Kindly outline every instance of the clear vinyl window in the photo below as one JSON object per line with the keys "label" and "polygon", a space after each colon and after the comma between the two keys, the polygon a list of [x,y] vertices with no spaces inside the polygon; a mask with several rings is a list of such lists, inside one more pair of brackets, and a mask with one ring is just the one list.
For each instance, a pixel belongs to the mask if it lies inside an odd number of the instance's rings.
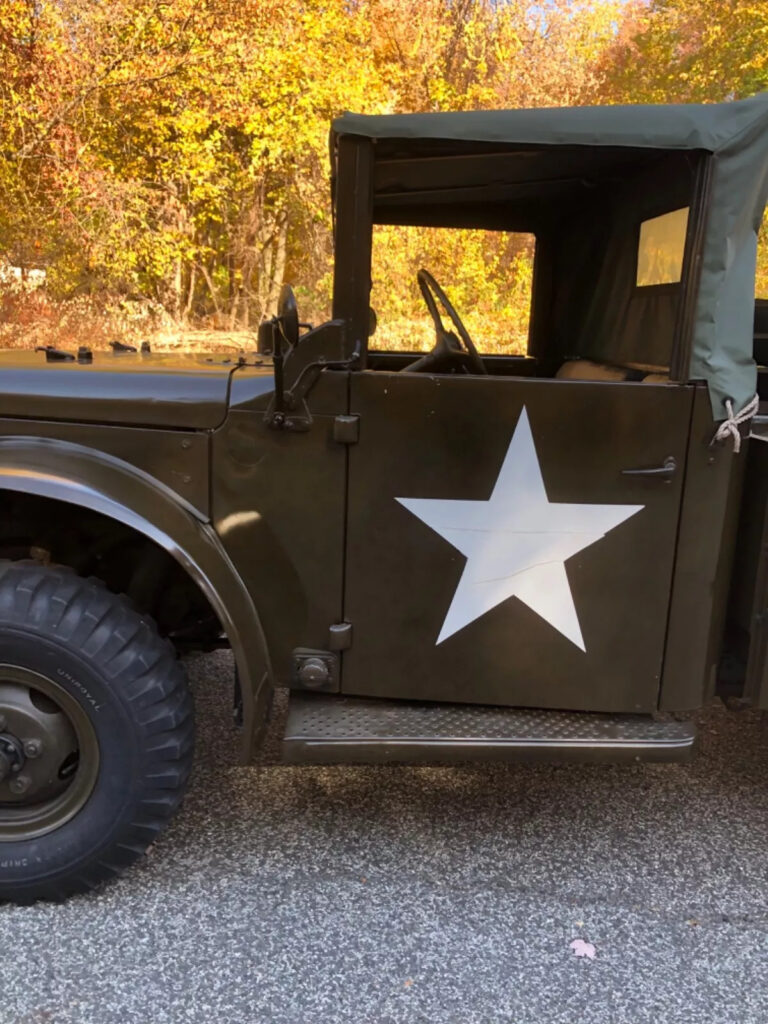
{"label": "clear vinyl window", "polygon": [[637,265],[636,286],[641,287],[678,283],[681,279],[689,212],[689,208],[685,207],[645,221],[641,224]]}

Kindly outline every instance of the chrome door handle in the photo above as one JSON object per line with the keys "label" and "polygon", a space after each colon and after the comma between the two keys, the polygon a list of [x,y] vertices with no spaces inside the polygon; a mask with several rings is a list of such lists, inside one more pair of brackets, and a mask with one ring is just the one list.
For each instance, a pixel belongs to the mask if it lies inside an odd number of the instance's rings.
{"label": "chrome door handle", "polygon": [[663,465],[649,468],[639,468],[625,469],[621,470],[623,475],[640,476],[647,476],[661,478],[668,483],[677,470],[677,463],[674,456],[669,456],[664,460]]}

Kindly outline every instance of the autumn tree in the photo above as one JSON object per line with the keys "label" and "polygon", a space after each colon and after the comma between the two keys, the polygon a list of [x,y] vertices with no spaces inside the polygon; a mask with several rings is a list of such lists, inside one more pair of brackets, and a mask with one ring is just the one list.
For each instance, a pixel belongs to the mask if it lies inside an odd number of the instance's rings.
{"label": "autumn tree", "polygon": [[[608,102],[717,102],[747,97],[768,88],[768,4],[751,0],[634,0],[626,9],[618,27],[615,42],[606,50],[602,59],[601,83],[594,96]],[[768,298],[768,225],[764,222],[760,236],[756,285],[758,295]]]}
{"label": "autumn tree", "polygon": [[614,102],[705,102],[742,98],[768,88],[768,5],[762,2],[723,0],[635,0],[627,6],[617,26],[616,42],[604,53],[603,84],[605,98]]}
{"label": "autumn tree", "polygon": [[[93,294],[153,299],[178,320],[208,318],[222,327],[251,326],[274,309],[281,282],[294,281],[305,319],[327,315],[332,255],[327,139],[331,118],[344,109],[375,112],[576,104],[598,100],[715,99],[753,92],[766,83],[766,5],[725,0],[615,0],[281,0],[103,0],[0,0],[0,252],[17,265],[46,267],[51,295]],[[450,238],[387,229],[381,232],[378,304],[382,319],[422,317],[414,271],[428,253],[431,267],[464,302],[521,335],[519,314],[530,280],[530,240],[484,236]]]}
{"label": "autumn tree", "polygon": [[1,0],[0,43],[10,72],[0,84],[4,138],[0,163],[3,248],[14,262],[48,266],[51,287],[58,290],[116,288],[126,293],[153,294],[178,316],[198,304],[232,320],[271,308],[291,251],[290,227],[308,243],[322,218],[318,184],[327,180],[318,165],[327,161],[327,122],[343,103],[339,90],[359,105],[373,94],[360,56],[365,52],[345,3],[288,2],[277,7],[267,0],[232,2],[114,2],[98,6],[63,0],[56,4]]}

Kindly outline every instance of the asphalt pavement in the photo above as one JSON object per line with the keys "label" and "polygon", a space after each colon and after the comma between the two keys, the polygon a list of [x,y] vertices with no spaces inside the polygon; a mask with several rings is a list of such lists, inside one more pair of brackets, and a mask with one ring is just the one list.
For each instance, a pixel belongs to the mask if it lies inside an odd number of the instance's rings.
{"label": "asphalt pavement", "polygon": [[[124,878],[97,893],[61,904],[0,908],[0,1021],[4,1024],[415,1024],[762,1024],[768,1021],[768,723],[754,712],[728,713],[718,704],[701,717],[701,754],[690,765],[619,767],[480,765],[453,767],[290,767],[277,764],[278,713],[261,765],[236,767],[236,737],[230,726],[231,660],[220,654],[189,660],[199,715],[198,759],[189,796],[171,829]],[[569,945],[576,937],[594,945],[595,959],[577,958]]]}

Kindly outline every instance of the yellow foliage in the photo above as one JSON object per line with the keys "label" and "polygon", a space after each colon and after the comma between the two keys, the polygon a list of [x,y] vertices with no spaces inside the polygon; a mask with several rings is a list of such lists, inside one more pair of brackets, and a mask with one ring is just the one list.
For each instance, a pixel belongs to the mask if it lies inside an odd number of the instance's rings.
{"label": "yellow foliage", "polygon": [[[754,0],[546,0],[272,0],[38,0],[0,0],[0,254],[18,266],[47,268],[49,298],[114,297],[160,304],[175,321],[210,319],[231,328],[252,326],[273,309],[283,280],[295,283],[303,319],[316,321],[328,315],[332,259],[327,140],[329,121],[346,108],[368,113],[648,100],[715,100],[768,88],[768,4]],[[409,324],[426,321],[414,280],[419,264],[427,265],[443,283],[470,327],[490,348],[524,345],[531,268],[531,243],[496,235],[380,229],[376,245],[374,295],[384,338],[412,336]],[[760,244],[759,291],[768,295],[768,245]]]}
{"label": "yellow foliage", "polygon": [[[423,267],[428,269],[442,286],[481,352],[525,353],[530,313],[534,240],[532,236],[476,230],[379,226],[374,229],[371,300],[379,323],[373,347],[422,351],[430,349],[434,342],[434,330],[416,280],[417,271]],[[447,329],[451,329],[450,319],[447,315],[442,318]]]}

